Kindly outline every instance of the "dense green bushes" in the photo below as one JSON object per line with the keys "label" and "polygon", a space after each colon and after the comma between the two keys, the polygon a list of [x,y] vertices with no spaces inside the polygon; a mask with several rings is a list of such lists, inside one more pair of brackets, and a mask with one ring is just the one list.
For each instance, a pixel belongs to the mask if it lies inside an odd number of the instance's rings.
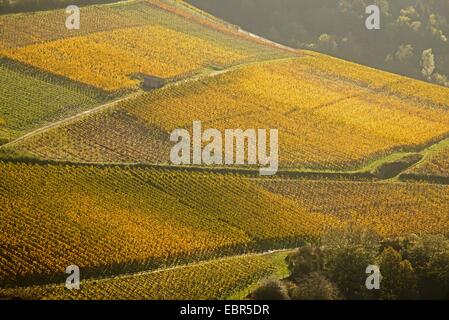
{"label": "dense green bushes", "polygon": [[[225,0],[189,0],[187,1],[248,30],[293,47],[316,50],[370,66],[449,86],[449,56],[448,52],[449,38],[449,2],[444,0],[377,0],[373,1],[359,0],[338,0],[334,1],[322,0]],[[366,6],[377,3],[381,10],[381,30],[368,31],[365,26]]]}
{"label": "dense green bushes", "polygon": [[[379,299],[386,300],[409,299],[449,299],[449,240],[443,236],[427,236],[419,237],[415,235],[391,239],[378,239],[364,235],[350,239],[354,235],[341,237],[341,235],[330,239],[324,239],[320,245],[305,245],[289,255],[286,259],[291,275],[282,281],[282,286],[278,285],[278,291],[287,290],[289,299],[313,299],[324,300],[347,299]],[[365,284],[369,275],[366,271],[368,265],[378,266],[381,274],[380,289],[368,290]],[[252,297],[264,299],[262,286],[258,290],[258,295]]]}

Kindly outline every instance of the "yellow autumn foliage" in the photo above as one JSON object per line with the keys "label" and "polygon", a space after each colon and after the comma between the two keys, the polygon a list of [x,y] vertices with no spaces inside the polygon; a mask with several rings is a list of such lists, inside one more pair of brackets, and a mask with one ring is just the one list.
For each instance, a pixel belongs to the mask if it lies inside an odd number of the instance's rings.
{"label": "yellow autumn foliage", "polygon": [[0,295],[7,297],[19,297],[23,299],[44,299],[48,300],[59,299],[82,300],[91,299],[156,300],[183,300],[226,299],[232,294],[266,277],[270,276],[277,271],[276,259],[272,258],[273,254],[265,256],[250,256],[234,257],[209,261],[180,267],[172,269],[113,277],[104,279],[94,279],[82,281],[80,290],[66,290],[63,285],[36,286],[26,288],[0,289]]}
{"label": "yellow autumn foliage", "polygon": [[226,47],[222,47],[216,44],[191,35],[156,25],[116,30],[96,33],[89,35],[58,40],[17,48],[2,50],[3,55],[67,78],[110,91],[135,87],[140,82],[131,76],[140,73],[167,78],[181,75],[207,66],[211,64],[224,65],[231,64],[244,58],[244,54]]}
{"label": "yellow autumn foliage", "polygon": [[158,169],[80,166],[62,166],[0,163],[0,206],[2,210],[0,217],[1,232],[0,239],[4,249],[0,258],[0,280],[13,280],[20,277],[49,276],[64,271],[68,265],[75,264],[82,268],[108,273],[110,266],[117,266],[128,272],[213,258],[218,256],[242,253],[261,246],[288,247],[303,239],[317,239],[328,226],[333,224],[334,218],[321,215],[311,215],[288,199],[269,192],[240,176],[187,172]]}
{"label": "yellow autumn foliage", "polygon": [[434,108],[381,91],[375,91],[356,84],[315,75],[309,70],[304,58],[298,58],[271,62],[259,63],[234,70],[197,83],[191,83],[161,90],[124,103],[122,108],[151,125],[156,125],[169,132],[177,128],[185,127],[189,128],[194,120],[201,120],[205,126],[223,130],[227,128],[271,128],[279,130],[279,149],[281,166],[310,168],[345,169],[365,164],[375,157],[386,155],[405,146],[412,148],[418,148],[449,133],[449,111],[441,108]]}
{"label": "yellow autumn foliage", "polygon": [[259,183],[268,190],[296,200],[300,206],[314,213],[330,215],[338,218],[341,223],[350,222],[374,230],[379,234],[386,237],[402,236],[410,234],[448,234],[449,226],[449,185],[434,185],[422,183],[361,182],[343,181],[298,181],[278,180],[276,181],[264,181]]}

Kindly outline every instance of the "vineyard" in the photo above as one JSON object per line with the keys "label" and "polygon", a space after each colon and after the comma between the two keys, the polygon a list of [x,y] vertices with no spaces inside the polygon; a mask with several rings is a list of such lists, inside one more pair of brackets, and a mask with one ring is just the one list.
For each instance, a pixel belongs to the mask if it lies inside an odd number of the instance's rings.
{"label": "vineyard", "polygon": [[449,144],[447,139],[429,150],[425,157],[423,161],[404,173],[407,175],[411,175],[415,178],[419,179],[421,177],[433,179],[432,178],[440,179],[439,178],[445,179],[449,178]]}
{"label": "vineyard", "polygon": [[[210,64],[229,65],[245,58],[245,56],[229,49],[221,48],[198,38],[158,26],[150,26],[97,33],[92,35],[61,40],[5,51],[5,55],[17,60],[71,79],[109,91],[135,87],[140,81],[131,79],[128,75],[141,73],[153,75],[165,78],[170,78],[190,72]],[[164,46],[157,45],[164,42]]]}
{"label": "vineyard", "polygon": [[328,225],[336,224],[334,218],[322,215],[311,215],[291,201],[266,191],[242,177],[231,175],[220,175],[137,168],[126,170],[115,167],[98,168],[89,166],[82,167],[0,163],[0,190],[2,242],[9,245],[3,251],[0,267],[0,281],[27,279],[36,279],[43,275],[51,276],[64,270],[64,266],[74,263],[83,268],[108,274],[123,270],[145,269],[214,257],[230,253],[239,253],[264,247],[285,247],[306,239],[316,239]]}
{"label": "vineyard", "polygon": [[415,103],[446,109],[449,107],[449,96],[447,93],[447,88],[429,83],[402,77],[398,75],[359,65],[332,57],[310,52],[306,52],[310,56],[303,62],[308,65],[310,72],[326,77],[341,81],[347,81],[378,91],[383,91],[389,94],[410,100],[415,100]]}
{"label": "vineyard", "polygon": [[[40,158],[50,158],[62,161],[66,160],[78,162],[114,162],[137,163],[141,162],[156,163],[169,163],[170,145],[168,133],[155,126],[150,126],[121,110],[115,110],[101,113],[94,116],[85,118],[39,135],[27,139],[14,149],[20,153],[31,153]],[[102,128],[101,132],[97,128]]]}
{"label": "vineyard", "polygon": [[415,183],[375,183],[332,181],[281,181],[262,181],[260,184],[270,191],[296,200],[300,206],[313,213],[336,217],[342,221],[352,221],[375,231],[379,234],[389,237],[414,233],[419,234],[448,234],[449,226],[449,186],[443,185],[434,185]]}
{"label": "vineyard", "polygon": [[0,280],[35,281],[45,275],[50,278],[72,263],[95,273],[113,274],[121,270],[129,272],[215,257],[228,253],[236,254],[260,248],[288,247],[305,240],[317,239],[327,230],[355,222],[373,229],[383,235],[398,235],[410,233],[445,233],[448,229],[448,187],[416,184],[292,181],[264,181],[261,185],[241,176],[154,169],[80,166],[81,167],[3,163],[1,167],[2,241],[9,244],[2,257]]}
{"label": "vineyard", "polygon": [[[309,243],[318,244],[328,232],[345,230],[353,224],[383,237],[436,234],[449,236],[449,89],[308,51],[290,49],[251,34],[178,0],[133,0],[81,7],[81,30],[66,30],[64,10],[0,15],[0,298],[79,299],[242,299],[262,278],[285,276],[285,250]],[[268,179],[256,176],[252,167],[179,167],[170,164],[170,132],[181,127],[191,132],[193,121],[201,121],[204,129],[278,129],[280,175]],[[82,275],[82,290],[69,291],[63,288],[66,266],[79,265]],[[164,87],[146,92],[140,87],[145,74],[168,79]]]}
{"label": "vineyard", "polygon": [[[205,126],[222,130],[228,128],[277,128],[280,133],[280,165],[289,168],[347,170],[365,165],[374,159],[385,156],[393,152],[418,149],[448,134],[449,112],[446,108],[436,108],[411,98],[406,99],[378,88],[374,90],[352,81],[335,81],[332,76],[326,77],[316,75],[309,67],[310,59],[316,59],[315,65],[326,65],[326,58],[318,56],[272,61],[233,68],[225,73],[197,81],[191,81],[144,94],[119,104],[115,111],[99,114],[94,117],[71,123],[64,127],[35,136],[20,143],[15,148],[44,158],[94,162],[146,162],[167,163],[169,154],[167,150],[170,145],[167,141],[169,133],[176,128],[190,128],[194,120],[201,120]],[[359,67],[358,78],[371,79],[372,70]],[[384,88],[396,81],[393,75],[385,78]],[[133,131],[136,135],[120,135],[121,127]],[[139,139],[139,132],[154,132],[147,135],[148,139]],[[185,108],[192,112],[184,112]]]}
{"label": "vineyard", "polygon": [[155,300],[186,300],[225,299],[231,297],[247,287],[260,280],[283,272],[283,260],[285,253],[260,256],[249,256],[235,257],[217,260],[171,269],[133,275],[96,280],[88,280],[81,283],[82,290],[76,291],[66,290],[63,285],[56,286],[9,289],[0,289],[0,297],[14,296],[24,299],[34,298],[45,299],[97,299],[119,299],[140,300],[144,299]]}
{"label": "vineyard", "polygon": [[[252,59],[261,59],[265,56],[284,55],[282,53],[230,35],[221,34],[212,30],[202,32],[205,28],[197,25],[193,22],[188,23],[180,17],[152,6],[143,1],[126,5],[98,6],[90,7],[82,12],[83,22],[82,34],[72,34],[60,23],[55,33],[48,21],[55,23],[65,17],[63,11],[44,12],[42,17],[32,15],[31,20],[37,19],[37,24],[45,24],[43,29],[36,28],[38,34],[17,35],[15,31],[19,23],[30,23],[29,15],[16,15],[0,17],[0,24],[5,24],[5,31],[0,37],[0,53],[10,58],[61,76],[108,91],[135,88],[140,82],[132,75],[146,74],[167,78],[183,75],[210,66],[225,66]],[[111,21],[110,25],[105,23]]]}

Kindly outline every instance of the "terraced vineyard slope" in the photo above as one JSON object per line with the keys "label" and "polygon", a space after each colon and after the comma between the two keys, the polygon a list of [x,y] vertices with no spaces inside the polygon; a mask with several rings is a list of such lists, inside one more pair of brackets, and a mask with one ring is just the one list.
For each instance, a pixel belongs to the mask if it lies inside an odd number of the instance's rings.
{"label": "terraced vineyard slope", "polygon": [[[285,277],[285,251],[307,243],[319,245],[324,235],[356,225],[382,238],[419,234],[449,236],[449,144],[449,89],[444,88],[308,51],[293,50],[248,33],[178,0],[132,0],[110,4],[88,6],[81,8],[81,29],[69,31],[64,27],[65,10],[0,15],[0,298],[79,299],[209,299],[242,298],[264,277]],[[170,162],[170,132],[183,127],[191,132],[193,121],[201,121],[204,129],[278,129],[280,175],[261,178],[254,167],[173,166]],[[75,264],[81,268],[82,291],[65,291],[66,267]],[[140,86],[146,74],[166,79],[164,86],[147,92]]]}
{"label": "terraced vineyard slope", "polygon": [[313,213],[337,217],[341,220],[364,226],[386,237],[405,235],[413,233],[420,234],[443,234],[448,235],[449,225],[449,208],[448,204],[449,192],[449,186],[443,185],[431,185],[424,183],[406,183],[384,182],[380,183],[364,182],[337,181],[279,180],[266,181],[259,182],[268,190],[296,200],[300,207],[304,208]]}
{"label": "terraced vineyard slope", "polygon": [[68,291],[61,285],[11,289],[0,289],[0,296],[8,297],[12,296],[23,299],[31,298],[48,299],[119,299],[132,300],[137,299],[164,300],[199,300],[212,299],[245,298],[245,296],[240,296],[247,287],[262,279],[273,276],[285,276],[287,272],[283,260],[287,254],[281,253],[266,255],[255,255],[243,256],[220,259],[168,269],[111,278],[88,280],[81,283],[83,289],[78,291]]}
{"label": "terraced vineyard slope", "polygon": [[[449,135],[449,103],[443,99],[449,89],[431,85],[304,51],[301,57],[268,61],[235,67],[213,76],[175,84],[128,100],[107,111],[88,118],[83,118],[24,140],[14,146],[16,151],[29,153],[47,159],[95,162],[169,163],[169,133],[176,128],[191,128],[194,120],[202,121],[204,128],[216,128],[222,130],[229,128],[275,128],[279,130],[280,160],[281,167],[311,170],[348,170],[361,167],[375,160],[396,152],[417,151]],[[409,96],[406,90],[410,86],[417,86],[421,91],[429,89],[441,94],[430,100],[424,97]],[[136,135],[120,135],[124,127]],[[145,133],[147,138],[141,137],[138,132]]]}
{"label": "terraced vineyard slope", "polygon": [[[270,56],[282,55],[282,52],[255,43],[236,36],[208,28],[155,5],[150,1],[133,1],[117,4],[88,7],[81,12],[83,26],[80,31],[70,32],[58,21],[65,18],[65,13],[61,10],[32,14],[23,14],[0,17],[0,23],[6,26],[0,37],[0,54],[55,74],[108,91],[112,91],[136,88],[139,84],[139,75],[144,74],[168,78],[184,75],[211,66],[225,66],[248,60],[252,60]],[[22,25],[32,23],[36,21],[35,33],[16,34],[15,30]],[[40,30],[39,25],[45,25]]]}
{"label": "terraced vineyard slope", "polygon": [[415,166],[405,172],[403,175],[404,178],[418,179],[422,179],[433,182],[441,182],[449,184],[449,140],[445,140],[440,143],[436,145],[429,149],[425,156],[423,160]]}
{"label": "terraced vineyard slope", "polygon": [[288,247],[308,239],[317,238],[335,219],[322,215],[311,215],[291,201],[270,193],[239,176],[135,168],[79,166],[51,166],[5,163],[0,162],[0,201],[3,210],[0,216],[2,252],[0,268],[0,283],[54,282],[67,265],[75,264],[84,269],[85,276],[97,274],[115,274],[170,265],[273,247]]}
{"label": "terraced vineyard slope", "polygon": [[3,120],[0,123],[0,143],[9,141],[22,135],[27,132],[58,120],[88,109],[105,102],[109,98],[103,92],[68,81],[59,79],[46,73],[39,72],[8,60],[0,58],[0,114]]}

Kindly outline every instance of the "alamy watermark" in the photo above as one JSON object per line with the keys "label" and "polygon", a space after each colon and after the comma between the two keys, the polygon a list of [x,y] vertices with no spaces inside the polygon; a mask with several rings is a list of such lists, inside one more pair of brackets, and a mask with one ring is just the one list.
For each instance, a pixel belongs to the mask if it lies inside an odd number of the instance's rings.
{"label": "alamy watermark", "polygon": [[379,30],[380,28],[380,10],[379,6],[375,5],[369,5],[368,7],[367,5],[365,12],[369,15],[365,21],[365,25],[368,30]]}
{"label": "alamy watermark", "polygon": [[78,266],[76,265],[71,265],[66,268],[66,269],[65,273],[70,275],[66,278],[65,287],[70,290],[79,290],[80,288],[80,270]]}
{"label": "alamy watermark", "polygon": [[258,165],[262,168],[259,169],[260,175],[266,176],[275,175],[278,170],[278,129],[269,129],[269,145],[267,149],[267,129],[249,129],[245,130],[239,129],[225,129],[223,134],[219,130],[211,128],[203,132],[201,121],[193,121],[192,137],[187,129],[177,129],[172,132],[170,138],[171,142],[177,142],[171,150],[170,155],[171,163],[177,165],[245,165]]}
{"label": "alamy watermark", "polygon": [[366,274],[369,274],[365,282],[365,285],[368,290],[379,290],[380,288],[381,275],[379,266],[373,265],[369,265],[366,269]]}
{"label": "alamy watermark", "polygon": [[69,15],[66,19],[65,24],[66,28],[69,30],[79,30],[80,28],[80,10],[78,6],[74,5],[70,5],[65,9],[65,13]]}

